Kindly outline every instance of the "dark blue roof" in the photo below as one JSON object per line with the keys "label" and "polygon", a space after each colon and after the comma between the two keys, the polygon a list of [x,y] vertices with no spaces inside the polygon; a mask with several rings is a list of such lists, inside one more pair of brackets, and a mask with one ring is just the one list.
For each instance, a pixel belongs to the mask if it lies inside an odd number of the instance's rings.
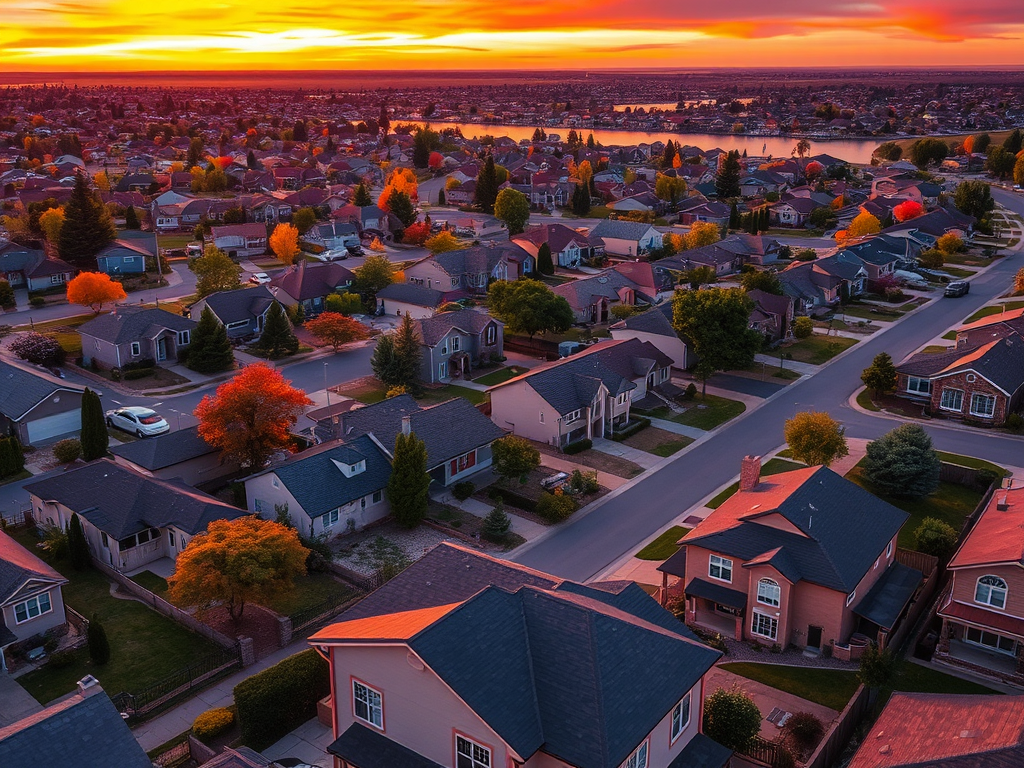
{"label": "dark blue roof", "polygon": [[853,612],[884,629],[891,629],[924,578],[921,572],[895,561],[879,579],[859,603],[854,607]]}
{"label": "dark blue roof", "polygon": [[668,768],[723,768],[728,762],[732,755],[732,751],[703,734],[697,733],[674,760],[669,764]]}
{"label": "dark blue roof", "polygon": [[738,609],[745,609],[747,598],[746,593],[698,578],[693,578],[685,587],[684,591],[687,595],[704,598],[719,604]]}
{"label": "dark blue roof", "polygon": [[343,760],[348,764],[360,768],[442,768],[440,765],[375,731],[357,723],[353,723],[342,735],[326,748],[329,753]]}

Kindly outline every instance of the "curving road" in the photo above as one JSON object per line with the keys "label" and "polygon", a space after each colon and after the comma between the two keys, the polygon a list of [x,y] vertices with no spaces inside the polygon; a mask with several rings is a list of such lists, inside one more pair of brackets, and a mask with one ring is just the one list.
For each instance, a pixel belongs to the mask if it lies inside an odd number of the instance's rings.
{"label": "curving road", "polygon": [[[584,516],[534,542],[512,557],[519,563],[577,581],[589,580],[675,519],[680,514],[735,478],[744,454],[764,454],[783,444],[783,422],[800,410],[825,410],[844,423],[850,437],[875,438],[897,425],[895,418],[864,414],[846,404],[860,384],[860,373],[877,353],[887,351],[897,361],[935,338],[995,297],[1004,294],[1023,260],[1018,252],[1003,259],[973,281],[970,295],[959,299],[936,299],[887,330],[877,333],[848,350],[815,375],[791,385],[674,458],[669,458],[638,482],[606,500]],[[1024,465],[1024,438],[964,430],[935,421],[925,426],[938,449],[974,456],[1013,466]],[[993,194],[1006,208],[1024,215],[1024,198],[993,188]]]}

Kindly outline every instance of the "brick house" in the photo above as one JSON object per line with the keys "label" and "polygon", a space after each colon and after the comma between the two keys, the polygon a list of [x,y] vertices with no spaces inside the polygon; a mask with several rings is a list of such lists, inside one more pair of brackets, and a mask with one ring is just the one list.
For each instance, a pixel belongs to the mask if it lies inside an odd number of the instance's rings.
{"label": "brick house", "polygon": [[738,490],[683,539],[680,551],[660,566],[666,590],[671,592],[667,576],[679,576],[685,597],[687,622],[707,627],[735,639],[785,647],[792,645],[817,652],[829,646],[838,658],[855,658],[869,640],[884,646],[886,638],[897,627],[923,581],[922,573],[897,561],[896,539],[908,515],[825,467],[809,467],[761,478],[760,457],[744,457]]}
{"label": "brick house", "polygon": [[948,565],[952,579],[938,602],[938,614],[942,619],[940,638],[933,657],[936,661],[1019,685],[1024,684],[1024,571],[1020,568],[1024,558],[1024,487],[997,491]]}

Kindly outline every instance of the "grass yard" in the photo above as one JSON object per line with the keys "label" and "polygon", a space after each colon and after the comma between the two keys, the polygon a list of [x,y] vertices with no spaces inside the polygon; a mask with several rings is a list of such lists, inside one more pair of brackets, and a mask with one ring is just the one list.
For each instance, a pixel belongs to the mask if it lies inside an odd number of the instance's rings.
{"label": "grass yard", "polygon": [[[31,328],[36,332],[45,334],[52,332],[62,333],[82,325],[95,317],[95,314],[90,312],[86,314],[55,320],[34,323]],[[25,322],[24,327],[30,324]],[[19,325],[14,327],[23,327]]]}
{"label": "grass yard", "polygon": [[964,321],[965,324],[970,323],[983,318],[1024,307],[1024,301],[1009,301],[1001,304],[991,305],[982,308],[973,314]]}
{"label": "grass yard", "polygon": [[952,464],[982,470],[987,470],[992,472],[999,476],[1004,476],[1009,474],[1007,470],[1000,466],[982,459],[963,455],[938,451],[938,455],[941,461]]}
{"label": "grass yard", "polygon": [[955,341],[957,335],[956,331],[951,330],[941,336],[942,339],[947,340]]}
{"label": "grass yard", "polygon": [[949,264],[972,267],[986,267],[993,263],[992,259],[969,253],[957,253],[953,254],[945,254],[943,257],[944,264]]}
{"label": "grass yard", "polygon": [[179,234],[157,234],[158,247],[164,249],[184,249],[187,244],[196,241],[192,233],[183,233]]}
{"label": "grass yard", "polygon": [[673,526],[664,532],[636,553],[635,558],[651,561],[664,561],[676,553],[679,548],[677,542],[692,529],[681,526]]}
{"label": "grass yard", "polygon": [[699,393],[693,401],[693,405],[688,408],[684,413],[673,416],[671,420],[683,425],[705,430],[711,430],[745,412],[745,406],[743,402],[709,394],[702,397]]}
{"label": "grass yard", "polygon": [[897,307],[877,307],[873,305],[864,304],[856,305],[852,304],[837,310],[835,314],[841,317],[853,317],[865,320],[882,320],[891,321],[897,319],[905,313]]}
{"label": "grass yard", "polygon": [[865,388],[856,396],[856,403],[866,410],[874,412],[879,412],[881,409],[873,402],[870,390]]}
{"label": "grass yard", "polygon": [[295,580],[293,589],[272,599],[267,607],[283,616],[290,616],[326,603],[336,601],[340,602],[356,593],[325,573],[310,573],[306,576]]}
{"label": "grass yard", "polygon": [[962,279],[970,277],[977,273],[974,270],[964,269],[956,267],[944,266],[941,271],[953,277]]}
{"label": "grass yard", "polygon": [[891,689],[882,689],[886,700],[892,691],[923,693],[956,694],[996,694],[1000,692],[971,681],[965,680],[913,662],[905,659],[899,664],[895,680]]}
{"label": "grass yard", "polygon": [[57,331],[48,335],[55,339],[67,355],[72,358],[81,356],[82,352],[82,342],[78,332],[64,330],[66,331]]}
{"label": "grass yard", "polygon": [[950,351],[950,347],[939,345],[928,345],[923,348],[920,352],[927,354],[937,354],[944,353]]}
{"label": "grass yard", "polygon": [[485,392],[452,384],[435,389],[425,389],[423,395],[416,399],[420,404],[426,406],[446,401],[456,397],[462,397],[475,405],[484,402],[487,396]]}
{"label": "grass yard", "polygon": [[480,377],[473,379],[474,383],[490,386],[502,383],[526,372],[528,369],[518,366],[508,366]]}
{"label": "grass yard", "polygon": [[[765,477],[771,475],[797,469],[803,468],[807,465],[779,458],[773,458],[764,464],[761,470],[761,477]],[[739,489],[739,483],[737,481],[721,492],[708,502],[707,506],[712,509],[716,509],[729,498]]]}
{"label": "grass yard", "polygon": [[671,455],[684,448],[694,441],[690,438],[651,426],[650,426],[624,440],[623,444],[664,458]]}
{"label": "grass yard", "polygon": [[[441,387],[424,389],[423,394],[416,400],[421,404],[426,406],[446,401],[456,397],[462,397],[477,405],[486,399],[486,392],[450,384]],[[336,390],[339,394],[353,398],[367,405],[376,403],[385,399],[386,391],[382,383],[371,377],[366,377],[342,385]]]}
{"label": "grass yard", "polygon": [[162,577],[148,570],[137,574],[131,578],[132,581],[153,593],[158,595],[164,597],[168,589],[168,582]]}
{"label": "grass yard", "polygon": [[32,477],[32,473],[27,470],[23,470],[15,474],[1,479],[0,480],[0,486],[13,482],[15,482]]}
{"label": "grass yard", "polygon": [[782,348],[793,360],[815,365],[821,365],[847,349],[857,343],[857,340],[844,337],[832,336],[813,335],[809,337]]}

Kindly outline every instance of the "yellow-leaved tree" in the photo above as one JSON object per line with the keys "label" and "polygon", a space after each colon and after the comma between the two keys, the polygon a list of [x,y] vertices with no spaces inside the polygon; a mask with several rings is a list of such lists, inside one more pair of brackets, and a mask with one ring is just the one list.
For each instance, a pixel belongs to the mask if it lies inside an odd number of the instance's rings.
{"label": "yellow-leaved tree", "polygon": [[275,228],[269,239],[270,248],[279,259],[287,264],[292,264],[300,251],[298,243],[299,237],[299,230],[290,224],[280,223]]}
{"label": "yellow-leaved tree", "polygon": [[863,210],[860,214],[853,219],[846,231],[846,238],[856,238],[879,233],[882,229],[879,221],[875,216]]}

